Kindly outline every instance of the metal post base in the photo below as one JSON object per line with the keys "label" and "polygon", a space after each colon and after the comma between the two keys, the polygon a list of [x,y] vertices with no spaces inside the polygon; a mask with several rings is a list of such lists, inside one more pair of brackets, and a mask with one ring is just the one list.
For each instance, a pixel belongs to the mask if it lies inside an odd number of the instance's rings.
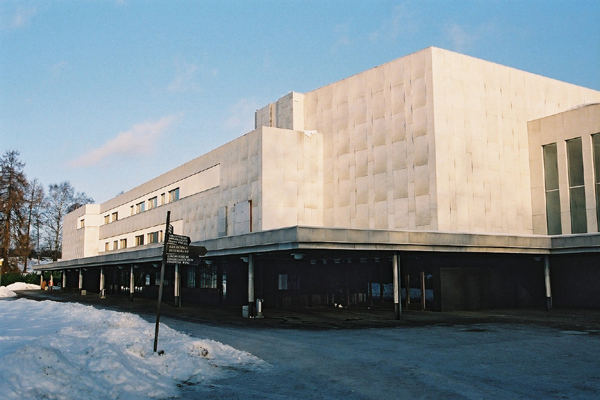
{"label": "metal post base", "polygon": [[552,297],[547,297],[547,309],[548,311],[552,311]]}
{"label": "metal post base", "polygon": [[132,301],[133,303],[134,299],[134,294],[132,293],[129,294],[130,301]]}
{"label": "metal post base", "polygon": [[175,306],[176,308],[180,308],[181,306],[181,296],[175,296]]}
{"label": "metal post base", "polygon": [[395,303],[394,305],[395,313],[395,320],[400,320],[400,305],[399,303]]}

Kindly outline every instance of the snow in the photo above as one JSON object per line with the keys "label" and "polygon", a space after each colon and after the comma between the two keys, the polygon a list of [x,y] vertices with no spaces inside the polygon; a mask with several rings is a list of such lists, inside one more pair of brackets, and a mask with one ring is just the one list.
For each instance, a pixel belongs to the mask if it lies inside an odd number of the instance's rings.
{"label": "snow", "polygon": [[25,282],[16,282],[7,286],[8,289],[13,291],[26,290],[39,290],[41,289],[40,285],[24,283]]}
{"label": "snow", "polygon": [[79,304],[47,301],[40,302],[24,299],[0,301],[0,391],[3,399],[70,399],[74,398],[123,399],[171,398],[180,396],[181,386],[192,385],[205,385],[214,380],[227,379],[242,372],[262,370],[268,367],[267,363],[250,354],[208,339],[196,339],[161,324],[158,350],[164,350],[164,356],[153,352],[155,325],[133,314],[99,309]]}
{"label": "snow", "polygon": [[18,295],[11,290],[4,286],[0,286],[0,298],[16,297]]}

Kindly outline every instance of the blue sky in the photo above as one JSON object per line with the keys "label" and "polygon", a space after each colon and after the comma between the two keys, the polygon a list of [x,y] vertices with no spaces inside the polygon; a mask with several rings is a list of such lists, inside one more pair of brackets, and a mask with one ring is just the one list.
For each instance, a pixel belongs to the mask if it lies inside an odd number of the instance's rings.
{"label": "blue sky", "polygon": [[148,1],[0,1],[0,152],[19,149],[29,179],[37,178],[46,186],[66,180],[101,203],[253,129],[254,111],[291,91],[305,92],[433,45],[600,91],[600,0],[536,1]]}

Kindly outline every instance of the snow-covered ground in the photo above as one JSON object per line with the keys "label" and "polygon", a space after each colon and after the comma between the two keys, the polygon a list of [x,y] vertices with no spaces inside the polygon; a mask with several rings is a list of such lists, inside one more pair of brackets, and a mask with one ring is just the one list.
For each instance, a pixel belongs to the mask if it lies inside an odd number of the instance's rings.
{"label": "snow-covered ground", "polygon": [[252,355],[211,340],[193,338],[161,324],[159,338],[159,349],[165,352],[161,357],[153,351],[155,325],[132,314],[98,309],[80,304],[48,301],[39,302],[25,299],[0,299],[0,398],[5,399],[145,399],[152,398],[163,399],[181,396],[181,387],[192,385],[207,385],[212,381],[232,378],[243,372],[269,369],[268,364]]}

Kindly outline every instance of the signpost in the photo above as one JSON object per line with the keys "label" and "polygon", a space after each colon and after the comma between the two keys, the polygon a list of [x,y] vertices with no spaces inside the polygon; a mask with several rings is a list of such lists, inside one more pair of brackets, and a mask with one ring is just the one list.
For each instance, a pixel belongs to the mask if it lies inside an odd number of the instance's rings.
{"label": "signpost", "polygon": [[[157,310],[157,314],[155,330],[154,352],[157,352],[158,337],[163,287],[164,275],[166,264],[185,265],[189,265],[192,260],[190,257],[190,252],[195,256],[202,256],[207,253],[207,249],[202,246],[190,246],[191,240],[188,236],[177,235],[173,233],[173,227],[170,223],[170,211],[167,211],[166,224],[161,267],[159,288]],[[174,296],[178,297],[178,288]],[[163,354],[162,350],[159,354]]]}

